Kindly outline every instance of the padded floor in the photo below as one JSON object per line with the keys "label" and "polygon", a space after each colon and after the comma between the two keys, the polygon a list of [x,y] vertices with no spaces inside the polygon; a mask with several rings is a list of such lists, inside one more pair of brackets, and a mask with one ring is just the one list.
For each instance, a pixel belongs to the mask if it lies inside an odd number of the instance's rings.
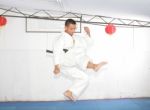
{"label": "padded floor", "polygon": [[150,98],[142,98],[138,99],[117,99],[107,100],[109,99],[101,100],[80,100],[75,102],[69,101],[56,101],[38,102],[0,102],[0,110],[150,110]]}

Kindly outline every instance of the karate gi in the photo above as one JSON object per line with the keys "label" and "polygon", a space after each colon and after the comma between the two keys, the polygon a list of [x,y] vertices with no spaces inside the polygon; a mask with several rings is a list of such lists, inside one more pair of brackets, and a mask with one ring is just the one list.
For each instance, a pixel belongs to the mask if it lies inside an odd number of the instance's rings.
{"label": "karate gi", "polygon": [[[78,97],[84,90],[87,87],[89,79],[87,74],[85,72],[86,68],[87,70],[87,65],[90,60],[91,60],[86,54],[87,49],[91,44],[92,46],[92,39],[86,34],[85,34],[82,36],[77,36],[75,35],[71,36],[67,33],[65,32],[64,31],[56,41],[54,44],[53,53],[54,51],[54,63],[55,65],[59,64],[60,66],[60,70],[63,75],[72,80],[73,80],[73,84],[72,85],[68,90],[70,90],[72,93],[74,98],[78,98]],[[68,51],[66,53],[62,50],[64,49],[68,49]]]}

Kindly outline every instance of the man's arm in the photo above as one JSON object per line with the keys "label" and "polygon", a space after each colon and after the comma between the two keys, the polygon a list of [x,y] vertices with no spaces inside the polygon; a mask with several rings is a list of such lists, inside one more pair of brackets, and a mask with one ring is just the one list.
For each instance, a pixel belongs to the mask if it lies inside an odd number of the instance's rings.
{"label": "man's arm", "polygon": [[63,40],[61,36],[54,44],[54,49],[53,50],[54,54],[53,52],[54,56],[54,66],[55,64],[54,68],[54,72],[53,70],[54,74],[56,74],[56,75],[60,73],[60,65],[61,67],[60,63],[61,57],[63,50],[64,41]]}
{"label": "man's arm", "polygon": [[85,40],[87,44],[87,46],[91,46],[93,44],[93,40],[92,40],[90,31],[89,27],[84,27],[85,34],[83,35]]}

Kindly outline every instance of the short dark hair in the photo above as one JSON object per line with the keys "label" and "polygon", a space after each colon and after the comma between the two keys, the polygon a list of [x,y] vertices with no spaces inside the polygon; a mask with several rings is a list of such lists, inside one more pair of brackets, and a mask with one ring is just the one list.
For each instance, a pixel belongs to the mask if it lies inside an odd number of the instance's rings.
{"label": "short dark hair", "polygon": [[67,19],[65,22],[65,26],[69,26],[67,25],[72,24],[76,25],[76,21],[72,19]]}

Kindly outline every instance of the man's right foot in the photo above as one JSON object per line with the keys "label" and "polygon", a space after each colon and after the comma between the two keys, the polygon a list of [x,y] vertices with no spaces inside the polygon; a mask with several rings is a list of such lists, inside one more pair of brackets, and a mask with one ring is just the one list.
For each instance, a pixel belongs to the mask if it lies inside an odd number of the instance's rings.
{"label": "man's right foot", "polygon": [[67,90],[64,94],[64,96],[65,96],[69,99],[73,101],[75,100],[73,96],[71,91]]}

